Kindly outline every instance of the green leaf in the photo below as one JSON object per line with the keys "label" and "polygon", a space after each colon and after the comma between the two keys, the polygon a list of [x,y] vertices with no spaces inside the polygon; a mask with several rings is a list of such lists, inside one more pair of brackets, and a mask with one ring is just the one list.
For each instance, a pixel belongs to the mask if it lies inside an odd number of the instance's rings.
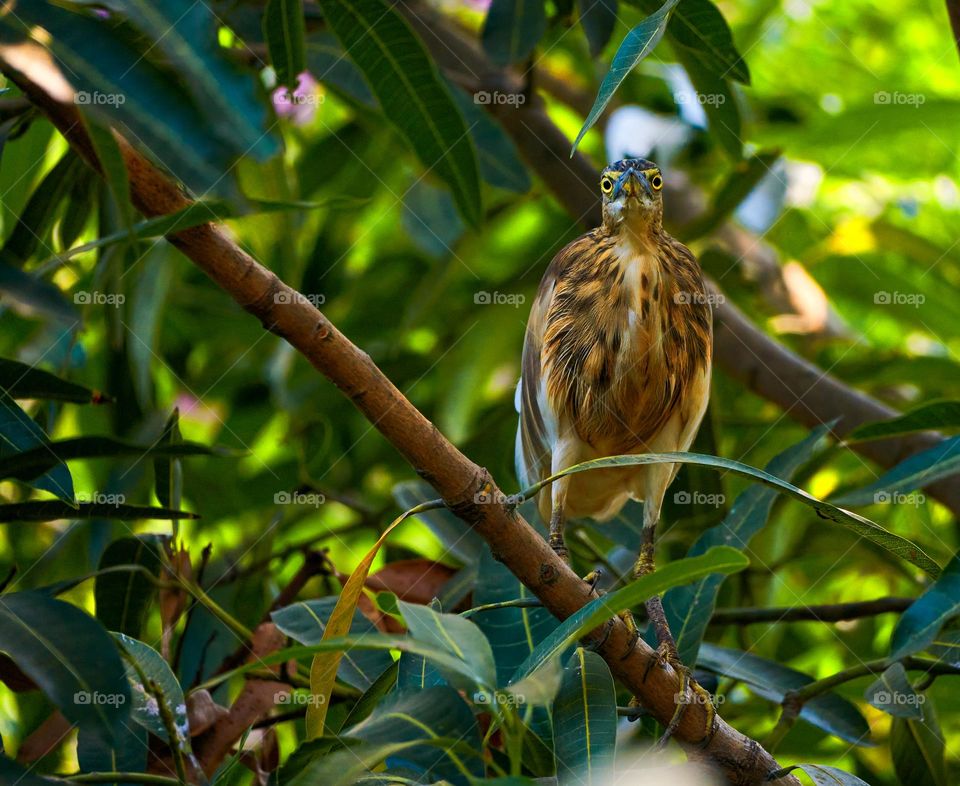
{"label": "green leaf", "polygon": [[482,778],[484,767],[480,752],[480,733],[472,711],[457,691],[449,686],[427,688],[421,691],[394,694],[393,698],[383,703],[364,721],[347,729],[344,735],[371,743],[401,743],[443,737],[462,740],[474,753],[467,758],[454,751],[446,751],[433,746],[413,747],[406,749],[402,758],[404,767],[416,771],[422,782],[431,783],[444,779],[456,784],[467,784],[464,774],[456,765],[458,759],[475,777]]}
{"label": "green leaf", "polygon": [[69,720],[106,741],[117,740],[130,713],[130,694],[120,656],[109,634],[100,624],[75,606],[36,592],[21,592],[0,596],[0,639],[3,647],[24,673],[32,679]]}
{"label": "green leaf", "polygon": [[[788,691],[799,689],[812,682],[813,678],[808,675],[789,667],[747,652],[706,643],[701,645],[697,666],[746,683],[759,695],[771,701],[780,703]],[[814,698],[804,704],[798,717],[851,744],[870,745],[870,728],[860,712],[854,704],[834,693],[828,693]]]}
{"label": "green leaf", "polygon": [[935,446],[909,457],[888,471],[873,483],[865,487],[839,496],[834,499],[837,504],[855,506],[896,502],[898,496],[904,494],[960,472],[960,436],[942,440]]}
{"label": "green leaf", "polygon": [[94,519],[98,518],[124,520],[152,519],[165,520],[198,519],[199,515],[181,510],[172,510],[156,507],[106,503],[80,503],[75,506],[52,500],[44,500],[0,505],[0,522],[33,521],[52,521],[62,519],[73,520]]}
{"label": "green leaf", "polygon": [[306,70],[305,24],[302,0],[268,0],[263,16],[263,30],[269,53],[271,62],[277,75],[278,84],[286,86],[291,90],[297,89],[298,75]]}
{"label": "green leaf", "polygon": [[53,400],[77,403],[102,403],[109,400],[107,396],[83,386],[60,378],[51,373],[27,364],[10,359],[0,358],[0,388],[14,399],[38,399]]}
{"label": "green leaf", "polygon": [[162,655],[143,641],[119,633],[114,634],[126,656],[125,672],[132,694],[132,719],[150,733],[169,743],[170,735],[159,711],[157,693],[161,697],[172,719],[177,744],[183,753],[189,754],[191,749],[186,701],[180,684]]}
{"label": "green leaf", "polygon": [[79,321],[79,315],[73,305],[67,301],[62,291],[57,287],[32,274],[10,265],[0,263],[0,292],[16,303],[21,305],[28,313],[48,316],[61,322],[70,324],[71,328]]}
{"label": "green leaf", "polygon": [[467,690],[474,688],[476,684],[466,683],[461,678],[466,672],[477,676],[480,685],[492,687],[497,684],[497,673],[491,646],[481,630],[472,622],[456,614],[442,614],[428,607],[401,601],[399,605],[410,634],[414,639],[443,652],[465,664],[467,668],[451,670],[438,663],[441,672],[448,681]]}
{"label": "green leaf", "polygon": [[897,417],[860,426],[849,435],[848,441],[862,441],[897,436],[920,431],[960,428],[960,401],[952,400],[942,400],[930,402]]}
{"label": "green leaf", "polygon": [[48,778],[35,774],[35,767],[31,766],[29,769],[10,758],[0,753],[0,782],[6,786],[56,786],[63,782],[58,779]]}
{"label": "green leaf", "polygon": [[152,445],[139,445],[105,436],[87,436],[49,442],[39,447],[32,447],[10,456],[0,450],[0,478],[15,478],[24,480],[68,461],[84,459],[161,456],[214,455],[225,456],[230,454],[223,449],[192,442],[182,442],[178,444],[166,444],[159,442]]}
{"label": "green leaf", "polygon": [[379,106],[365,81],[362,73],[346,55],[333,34],[325,31],[311,34],[306,45],[306,54],[309,71],[360,106],[367,109],[378,110]]}
{"label": "green leaf", "polygon": [[934,578],[938,577],[942,569],[920,547],[908,540],[889,532],[870,520],[856,514],[815,498],[806,492],[768,473],[740,462],[724,458],[691,453],[670,452],[614,456],[588,461],[568,468],[541,481],[521,493],[528,500],[539,490],[562,476],[603,468],[665,463],[693,464],[713,468],[751,479],[772,488],[812,508],[819,517],[836,523],[918,567]]}
{"label": "green leaf", "polygon": [[816,764],[796,764],[778,771],[778,776],[783,776],[797,769],[801,770],[807,774],[816,786],[871,786],[863,780],[851,774],[831,766]]}
{"label": "green leaf", "polygon": [[[153,462],[155,478],[155,492],[157,499],[161,506],[175,509],[180,507],[182,492],[182,466],[179,460],[169,455],[159,455]],[[164,427],[163,432],[156,444],[164,449],[174,449],[183,444],[182,436],[179,429],[179,409],[175,407]]]}
{"label": "green leaf", "polygon": [[79,175],[75,180],[66,198],[66,204],[60,221],[57,228],[58,239],[61,248],[66,248],[73,244],[86,227],[95,207],[98,203],[101,182],[96,172],[90,166],[84,166]]}
{"label": "green leaf", "polygon": [[[337,734],[343,728],[356,724],[368,717],[374,709],[380,705],[386,696],[394,690],[401,691],[398,680],[400,663],[391,659],[391,663],[388,667],[362,695],[346,716],[340,729],[336,729]],[[403,652],[401,658],[408,654]]]}
{"label": "green leaf", "polygon": [[[310,645],[321,641],[331,615],[337,602],[336,596],[314,600],[302,601],[271,612],[271,619],[282,632],[302,644]],[[344,653],[337,672],[338,677],[351,686],[364,691],[370,689],[382,673],[392,665],[392,659],[387,653],[380,651],[358,651]],[[376,632],[376,628],[359,610],[354,609],[353,618],[349,628],[350,635],[356,636]]]}
{"label": "green leaf", "polygon": [[909,680],[903,665],[898,662],[886,669],[865,691],[865,697],[870,704],[878,709],[896,717],[919,719],[923,718],[922,706],[926,697],[916,692]]}
{"label": "green leaf", "polygon": [[503,66],[517,63],[529,57],[545,33],[547,24],[544,0],[491,0],[482,32],[482,42],[484,50],[495,64]]}
{"label": "green leaf", "polygon": [[26,452],[44,456],[42,467],[34,470],[28,468],[18,472],[17,476],[31,486],[51,493],[71,506],[75,505],[73,481],[69,469],[51,450],[47,435],[16,403],[6,391],[0,390],[0,464],[19,466],[19,461]]}
{"label": "green leaf", "polygon": [[950,783],[945,762],[945,743],[943,734],[935,714],[931,707],[923,721],[900,718],[894,718],[890,734],[890,745],[895,773],[899,778],[900,783],[912,786],[946,786]]}
{"label": "green leaf", "polygon": [[420,178],[403,194],[403,210],[401,218],[402,224],[416,246],[425,253],[439,259],[446,259],[455,255],[454,247],[465,229],[452,198],[446,189],[438,188]]}
{"label": "green leaf", "polygon": [[[418,513],[417,517],[437,538],[445,550],[466,564],[477,564],[487,548],[482,538],[449,510],[444,507]],[[435,494],[430,486],[421,480],[402,482],[394,486],[392,492],[394,499],[401,508],[408,509],[434,498]]]}
{"label": "green leaf", "polygon": [[616,750],[617,718],[616,691],[612,675],[605,661],[597,653],[578,647],[571,657],[565,670],[562,684],[554,705],[554,742],[558,782],[560,786],[602,783],[611,775]]}
{"label": "green leaf", "polygon": [[956,554],[938,580],[925,591],[901,616],[893,632],[891,644],[891,660],[898,660],[924,649],[934,642],[938,633],[946,623],[960,614],[960,554]]}
{"label": "green leaf", "polygon": [[87,773],[96,772],[144,772],[147,766],[148,737],[145,731],[135,726],[126,725],[120,730],[118,739],[111,741],[104,741],[95,734],[83,729],[79,731],[77,738],[77,761],[81,772]]}
{"label": "green leaf", "polygon": [[549,660],[560,655],[566,648],[610,618],[625,609],[630,608],[674,586],[694,581],[712,573],[732,573],[746,568],[750,561],[740,552],[727,546],[717,546],[700,556],[672,562],[614,592],[601,596],[588,603],[564,621],[539,645],[516,671],[511,682],[516,682],[530,674]]}
{"label": "green leaf", "polygon": [[[96,616],[107,629],[136,637],[140,635],[147,610],[156,593],[156,585],[145,575],[137,571],[100,573],[95,579],[94,590]],[[155,576],[160,573],[163,537],[155,534],[117,539],[104,550],[98,565],[98,570],[124,565],[141,566]]]}
{"label": "green leaf", "polygon": [[134,212],[131,202],[129,180],[125,162],[118,142],[109,126],[102,125],[87,106],[81,106],[80,113],[104,178],[112,201],[124,230],[129,233],[133,224]]}
{"label": "green leaf", "polygon": [[425,166],[433,171],[450,186],[462,215],[470,225],[479,226],[482,215],[477,158],[468,129],[433,61],[404,19],[384,0],[320,0],[325,19],[353,60],[362,71],[388,119],[395,125]]}
{"label": "green leaf", "polygon": [[[698,650],[715,607],[723,576],[711,575],[694,584],[669,590],[663,597],[663,607],[682,662],[692,667],[696,664]],[[737,497],[729,513],[722,523],[707,530],[694,543],[687,552],[688,557],[696,556],[717,545],[727,545],[744,549],[766,523],[777,494],[776,489],[754,485]],[[774,457],[765,470],[771,475],[789,480],[809,459],[824,447],[830,427],[822,426],[812,431],[805,439]]]}
{"label": "green leaf", "polygon": [[592,127],[630,71],[652,51],[662,38],[671,14],[680,0],[667,0],[664,4],[628,33],[615,54],[608,72],[602,82],[595,102],[573,144],[571,151],[571,157],[585,134]]}
{"label": "green leaf", "polygon": [[580,15],[579,20],[588,41],[590,54],[594,58],[598,57],[609,42],[616,24],[618,13],[618,0],[577,0],[577,7]]}
{"label": "green leaf", "polygon": [[716,139],[727,154],[737,163],[741,160],[743,152],[743,144],[740,112],[735,92],[729,80],[718,77],[716,72],[696,58],[681,54],[680,58],[697,95],[704,97],[702,105],[707,118],[710,134]]}

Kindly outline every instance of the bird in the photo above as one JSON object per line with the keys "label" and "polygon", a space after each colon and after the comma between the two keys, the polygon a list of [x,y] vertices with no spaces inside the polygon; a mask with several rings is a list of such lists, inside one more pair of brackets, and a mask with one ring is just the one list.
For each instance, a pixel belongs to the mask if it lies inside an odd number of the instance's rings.
{"label": "bird", "polygon": [[[641,158],[627,158],[608,165],[601,173],[602,223],[560,249],[548,267],[533,301],[526,328],[516,402],[519,418],[515,452],[517,476],[524,489],[578,463],[612,455],[688,450],[708,407],[712,361],[712,308],[700,266],[693,253],[663,228],[663,172],[654,162]],[[633,571],[635,579],[655,571],[655,535],[665,493],[679,471],[679,464],[665,463],[591,470],[562,477],[538,491],[536,503],[544,522],[549,522],[549,542],[554,551],[569,562],[563,527],[569,518],[588,517],[600,522],[614,517],[630,499],[643,501],[642,544]],[[660,657],[682,672],[684,695],[691,676],[679,658],[659,596],[646,601],[647,614],[656,632]]]}

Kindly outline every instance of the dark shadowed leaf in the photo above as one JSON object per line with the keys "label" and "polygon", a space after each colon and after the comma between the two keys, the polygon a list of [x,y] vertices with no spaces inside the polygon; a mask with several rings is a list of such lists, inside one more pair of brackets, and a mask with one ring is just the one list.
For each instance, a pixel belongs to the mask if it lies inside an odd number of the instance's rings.
{"label": "dark shadowed leaf", "polygon": [[70,506],[74,505],[74,491],[72,477],[68,468],[50,449],[47,435],[19,406],[5,390],[0,390],[0,461],[15,467],[20,466],[19,461],[26,452],[44,456],[43,463],[36,469],[28,468],[18,472],[17,477],[35,488],[50,492]]}
{"label": "dark shadowed leaf", "polygon": [[743,144],[740,112],[734,88],[729,80],[718,77],[716,73],[694,56],[682,55],[681,60],[706,114],[709,131],[725,151],[736,163],[742,159]]}
{"label": "dark shadowed leaf", "polygon": [[799,768],[808,775],[815,786],[871,786],[863,780],[851,774],[831,766],[815,764],[799,764],[785,768],[781,771],[784,775]]}
{"label": "dark shadowed leaf", "polygon": [[[694,584],[671,589],[664,595],[663,605],[682,662],[692,667],[696,663],[698,649],[716,605],[717,596],[724,576],[711,575]],[[766,523],[777,494],[776,489],[754,485],[737,497],[728,515],[722,523],[705,531],[689,549],[688,556],[692,557],[703,553],[713,545],[726,545],[744,549]],[[771,475],[789,480],[814,455],[826,445],[827,426],[813,430],[807,438],[776,456],[765,469]]]}
{"label": "dark shadowed leaf", "polygon": [[599,782],[611,773],[616,750],[617,717],[615,685],[607,663],[597,653],[578,647],[571,657],[565,669],[562,683],[554,704],[554,741],[558,781],[561,786]]}
{"label": "dark shadowed leaf", "polygon": [[[813,681],[810,676],[789,667],[744,651],[703,643],[700,649],[697,665],[710,671],[744,682],[762,697],[780,703],[787,691],[799,689]],[[815,697],[804,704],[800,714],[800,718],[852,744],[870,745],[870,728],[857,707],[847,700],[833,693],[829,693]]]}
{"label": "dark shadowed leaf", "polygon": [[77,739],[77,760],[81,772],[142,772],[146,769],[148,746],[148,739],[146,731],[132,724],[127,724],[120,729],[118,738],[114,741],[104,741],[95,734],[83,729],[79,731]]}
{"label": "dark shadowed leaf", "polygon": [[41,399],[63,401],[75,403],[103,403],[109,399],[99,392],[60,378],[37,367],[6,358],[0,358],[0,387],[10,396],[15,399]]}
{"label": "dark shadowed leaf", "polygon": [[530,56],[546,30],[546,15],[543,0],[491,0],[482,33],[482,45],[492,61],[499,65],[509,65],[525,59]]}
{"label": "dark shadowed leaf", "polygon": [[309,71],[319,80],[329,84],[362,106],[374,110],[378,109],[378,103],[366,82],[362,73],[351,60],[344,55],[343,49],[332,33],[324,31],[309,35],[306,46],[306,54]]}
{"label": "dark shadowed leaf", "polygon": [[187,511],[166,509],[158,507],[105,503],[80,503],[73,507],[63,502],[44,500],[0,505],[0,522],[33,521],[52,521],[61,519],[76,520],[101,518],[106,519],[128,520],[147,519],[169,520],[198,519],[198,515]]}
{"label": "dark shadowed leaf", "polygon": [[268,0],[263,16],[263,31],[268,47],[271,63],[276,71],[278,84],[286,86],[292,90],[297,87],[299,74],[306,69],[305,44],[305,26],[302,0]]}
{"label": "dark shadowed leaf", "polygon": [[[155,492],[157,499],[161,506],[175,509],[180,507],[182,491],[182,463],[172,454],[158,456],[154,460],[153,465],[155,477]],[[179,409],[175,407],[164,427],[163,431],[157,445],[169,450],[173,450],[183,442],[179,427]]]}
{"label": "dark shadowed leaf", "polygon": [[[343,0],[320,0],[325,18],[352,59],[364,74],[388,119],[396,126],[426,167],[431,168],[450,186],[462,215],[470,225],[479,225],[482,213],[477,160],[469,131],[447,88],[422,44],[398,12],[382,0],[358,0],[348,3]],[[402,66],[397,57],[398,51],[403,53]]]}
{"label": "dark shadowed leaf", "polygon": [[23,271],[16,267],[0,263],[0,292],[29,312],[51,317],[61,322],[76,325],[79,321],[79,314],[72,304],[68,302],[61,290],[57,287],[28,272]]}
{"label": "dark shadowed leaf", "polygon": [[950,429],[960,428],[960,401],[950,400],[929,402],[898,417],[861,426],[849,434],[849,441],[875,439],[901,435],[918,431]]}
{"label": "dark shadowed leaf", "polygon": [[431,256],[442,259],[448,258],[456,254],[454,247],[465,229],[452,198],[447,190],[438,188],[423,180],[418,180],[404,193],[403,202],[402,223],[413,242],[423,252]]}
{"label": "dark shadowed leaf", "polygon": [[[146,612],[156,593],[156,585],[148,576],[138,571],[100,573],[95,579],[94,592],[97,617],[107,629],[135,637],[140,635]],[[122,538],[110,544],[101,557],[97,570],[121,566],[139,566],[155,576],[159,575],[164,537],[159,535],[142,535],[142,536]]]}
{"label": "dark shadowed leaf", "polygon": [[[380,705],[386,696],[393,690],[402,690],[399,686],[398,678],[399,674],[399,661],[394,661],[363,694],[345,717],[341,728],[349,727],[367,718],[376,707]],[[340,729],[335,729],[336,733],[340,733]],[[426,686],[418,686],[418,690]]]}
{"label": "dark shadowed leaf", "polygon": [[679,0],[668,0],[627,34],[614,56],[609,70],[600,86],[596,100],[573,144],[571,151],[571,156],[588,130],[592,127],[630,71],[652,51],[662,38],[671,14]]}
{"label": "dark shadowed leaf", "polygon": [[893,632],[891,644],[891,659],[898,660],[924,649],[934,641],[939,631],[949,620],[960,615],[960,553],[950,562],[939,579],[922,594],[901,616]]}
{"label": "dark shadowed leaf", "polygon": [[589,46],[590,55],[595,58],[600,55],[611,38],[617,19],[618,4],[617,0],[577,0],[577,8],[580,15],[579,21],[584,30]]}
{"label": "dark shadowed leaf", "polygon": [[[418,513],[417,518],[425,524],[443,545],[444,549],[466,564],[477,563],[486,547],[482,538],[460,519],[445,507]],[[393,496],[399,506],[405,509],[409,509],[419,504],[435,498],[436,494],[429,485],[420,480],[398,483],[393,490]]]}
{"label": "dark shadowed leaf", "polygon": [[4,649],[24,672],[34,681],[69,720],[106,741],[118,739],[130,713],[130,694],[120,656],[112,639],[105,629],[91,617],[71,604],[34,592],[0,595],[0,638]]}
{"label": "dark shadowed leaf", "polygon": [[890,734],[890,745],[895,772],[899,778],[900,783],[912,786],[947,786],[951,783],[944,760],[945,754],[945,741],[934,710],[930,707],[925,709],[925,720],[914,720],[902,718],[894,718]]}
{"label": "dark shadowed leaf", "polygon": [[865,697],[870,704],[878,709],[896,717],[919,719],[923,718],[922,706],[925,701],[925,697],[915,691],[908,678],[906,671],[901,663],[894,663],[881,674],[865,691]]}

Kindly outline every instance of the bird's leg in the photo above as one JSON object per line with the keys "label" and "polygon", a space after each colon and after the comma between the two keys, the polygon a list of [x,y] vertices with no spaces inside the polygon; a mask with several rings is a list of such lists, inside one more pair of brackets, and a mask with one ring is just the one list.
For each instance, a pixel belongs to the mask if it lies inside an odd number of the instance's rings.
{"label": "bird's leg", "polygon": [[[656,744],[657,749],[663,747],[676,730],[688,705],[694,701],[705,704],[707,718],[703,743],[708,743],[713,734],[716,717],[716,712],[709,692],[693,679],[691,671],[680,659],[675,640],[669,628],[660,596],[653,596],[644,603],[648,617],[654,628],[658,643],[658,660],[651,662],[646,673],[658,662],[663,665],[668,663],[680,675],[680,686],[675,698],[675,711],[663,734]],[[634,568],[634,578],[638,579],[655,571],[655,521],[649,525],[645,520],[641,549]],[[631,702],[632,707],[639,703],[635,697]]]}
{"label": "bird's leg", "polygon": [[564,538],[565,517],[561,506],[554,506],[551,516],[549,534],[549,545],[559,557],[569,564],[570,560],[569,551],[566,546]]}

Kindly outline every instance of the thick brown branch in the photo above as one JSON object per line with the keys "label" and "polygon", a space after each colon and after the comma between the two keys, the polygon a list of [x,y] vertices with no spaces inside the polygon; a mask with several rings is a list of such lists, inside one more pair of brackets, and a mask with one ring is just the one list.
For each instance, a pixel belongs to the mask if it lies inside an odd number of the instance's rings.
{"label": "thick brown branch", "polygon": [[[476,504],[477,492],[497,490],[487,471],[470,461],[414,407],[364,353],[354,345],[314,307],[246,253],[228,235],[223,227],[209,224],[180,232],[169,240],[268,329],[285,338],[342,391],[444,499],[451,509],[485,539],[495,554],[559,619],[566,619],[596,594],[559,558],[529,524],[504,505]],[[619,618],[613,619],[607,638],[598,642],[599,631],[589,636],[618,679],[640,698],[651,715],[664,725],[672,718],[680,680],[673,668],[657,666],[657,654],[641,640],[633,643],[631,633]],[[706,718],[705,706],[690,703],[674,736],[693,757],[705,759],[721,770],[731,784],[762,784],[778,767],[773,758],[757,743],[718,718],[713,736],[701,747]],[[97,168],[97,159],[73,104],[59,103],[29,77],[44,78],[33,73],[33,58],[0,46],[0,67],[52,121],[79,154]],[[133,202],[147,217],[171,213],[187,204],[186,196],[164,175],[120,138],[121,149],[128,168]],[[210,773],[241,731],[264,716],[267,703],[259,696],[242,695],[230,710],[229,731],[211,730],[211,738],[199,749],[204,770]],[[789,775],[778,782],[798,786],[798,781]]]}

